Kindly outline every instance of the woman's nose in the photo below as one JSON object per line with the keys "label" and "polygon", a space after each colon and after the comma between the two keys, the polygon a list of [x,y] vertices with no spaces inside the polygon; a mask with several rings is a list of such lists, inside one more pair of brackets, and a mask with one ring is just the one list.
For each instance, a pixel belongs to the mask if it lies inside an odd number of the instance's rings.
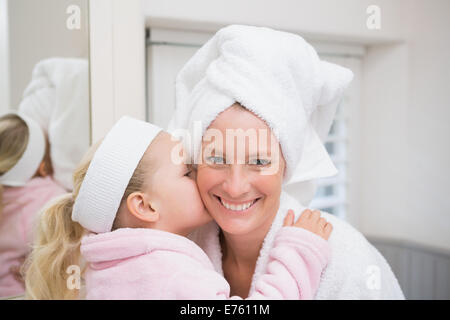
{"label": "woman's nose", "polygon": [[228,170],[226,179],[225,180],[223,186],[224,191],[232,198],[238,198],[243,195],[250,191],[250,184],[248,181],[248,177],[246,173],[243,165],[236,165],[232,164],[234,165],[230,165],[230,170]]}

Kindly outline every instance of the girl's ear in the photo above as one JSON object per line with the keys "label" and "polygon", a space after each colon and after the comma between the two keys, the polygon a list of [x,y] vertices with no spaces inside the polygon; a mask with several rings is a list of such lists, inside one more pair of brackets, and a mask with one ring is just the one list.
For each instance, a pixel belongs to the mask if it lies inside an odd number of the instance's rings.
{"label": "girl's ear", "polygon": [[148,198],[144,193],[140,192],[134,192],[128,196],[127,201],[127,207],[130,213],[138,219],[145,222],[157,222],[159,219],[159,214],[152,208],[151,204],[148,199]]}

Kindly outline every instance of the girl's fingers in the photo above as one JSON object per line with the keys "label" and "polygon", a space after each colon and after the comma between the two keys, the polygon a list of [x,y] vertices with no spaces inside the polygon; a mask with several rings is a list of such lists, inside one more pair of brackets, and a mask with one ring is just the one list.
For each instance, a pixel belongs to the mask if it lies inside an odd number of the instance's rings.
{"label": "girl's fingers", "polygon": [[324,218],[320,218],[318,222],[319,227],[323,229],[325,226],[327,222]]}
{"label": "girl's fingers", "polygon": [[324,229],[324,236],[325,240],[328,240],[329,236],[330,236],[333,229],[332,225],[330,223],[326,223]]}
{"label": "girl's fingers", "polygon": [[320,211],[316,210],[314,210],[311,214],[310,219],[312,220],[310,221],[317,222],[318,222],[320,218]]}
{"label": "girl's fingers", "polygon": [[293,210],[288,210],[288,212],[284,220],[284,222],[283,226],[292,226],[294,221],[294,214]]}
{"label": "girl's fingers", "polygon": [[305,209],[302,213],[300,217],[300,218],[309,219],[311,214],[311,210],[307,209]]}

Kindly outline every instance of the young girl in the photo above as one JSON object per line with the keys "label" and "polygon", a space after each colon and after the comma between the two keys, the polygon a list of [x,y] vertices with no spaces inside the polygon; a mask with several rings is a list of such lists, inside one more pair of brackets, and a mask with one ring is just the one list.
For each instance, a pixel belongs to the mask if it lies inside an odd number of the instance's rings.
{"label": "young girl", "polygon": [[0,293],[0,297],[19,295],[25,292],[23,282],[20,278],[18,270],[29,251],[32,238],[32,224],[37,213],[49,200],[66,192],[51,179],[52,167],[49,155],[49,147],[43,132],[38,124],[30,118],[16,114],[8,114],[0,117]]}
{"label": "young girl", "polygon": [[[57,299],[80,298],[81,294],[67,282],[68,274],[86,262],[85,287],[87,299],[228,299],[230,290],[229,285],[223,277],[214,271],[213,265],[204,252],[186,236],[196,228],[211,220],[204,207],[189,168],[175,159],[178,143],[172,140],[170,135],[152,124],[124,117],[110,131],[99,146],[91,148],[74,174],[74,191],[57,200],[43,212],[40,222],[37,241],[29,259],[26,275],[27,298],[36,299]],[[285,227],[278,234],[266,274],[259,279],[256,293],[251,299],[304,299],[313,298],[321,273],[329,258],[328,238],[332,227],[317,215],[307,211],[294,226],[292,211],[285,220]]]}

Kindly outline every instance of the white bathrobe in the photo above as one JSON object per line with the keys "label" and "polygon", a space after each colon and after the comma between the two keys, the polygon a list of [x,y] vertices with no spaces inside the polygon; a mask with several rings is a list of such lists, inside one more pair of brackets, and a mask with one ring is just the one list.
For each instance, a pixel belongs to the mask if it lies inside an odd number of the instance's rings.
{"label": "white bathrobe", "polygon": [[[326,268],[323,273],[315,299],[323,300],[332,299],[405,299],[396,278],[383,256],[369,243],[363,235],[346,222],[330,214],[322,212],[322,216],[333,225],[333,230],[329,240],[331,246],[332,256]],[[280,208],[264,241],[256,266],[249,295],[254,292],[256,280],[263,274],[268,262],[269,252],[272,246],[276,232],[282,227],[282,223],[288,209],[294,209],[297,218],[305,208],[295,199],[283,191],[280,200]],[[219,228],[214,221],[192,232],[189,238],[198,244],[207,254],[211,260],[217,272],[223,275],[221,248],[219,242]]]}

